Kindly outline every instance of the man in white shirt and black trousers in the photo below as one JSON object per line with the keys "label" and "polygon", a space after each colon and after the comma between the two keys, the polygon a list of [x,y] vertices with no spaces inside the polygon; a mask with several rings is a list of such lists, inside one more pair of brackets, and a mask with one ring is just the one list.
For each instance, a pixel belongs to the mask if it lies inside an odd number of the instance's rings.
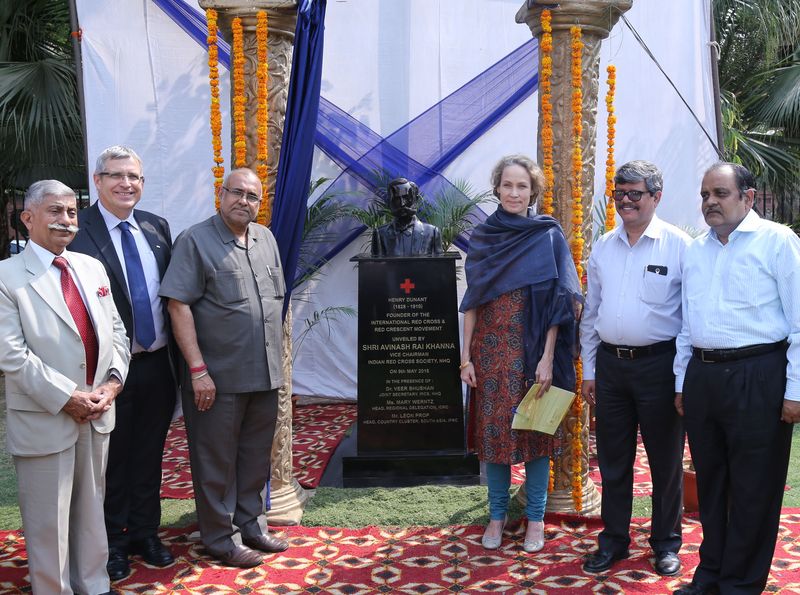
{"label": "man in white shirt and black trousers", "polygon": [[639,430],[647,452],[653,480],[651,536],[649,542],[655,554],[654,570],[664,576],[676,575],[682,567],[678,555],[681,544],[683,426],[673,404],[675,338],[681,327],[681,279],[683,255],[690,239],[688,235],[654,215],[662,196],[663,179],[660,170],[651,162],[636,160],[621,166],[615,176],[614,205],[624,225],[602,236],[593,246],[588,266],[588,288],[581,328],[581,343],[584,371],[582,394],[587,401],[596,405],[596,427],[598,462],[602,478],[602,499],[601,514],[604,527],[598,538],[598,549],[587,558],[582,569],[594,573],[605,572],[618,560],[628,557],[633,493],[633,469]]}
{"label": "man in white shirt and black trousers", "polygon": [[706,171],[701,186],[702,212],[711,230],[695,240],[686,253],[683,278],[683,327],[677,341],[675,406],[683,416],[697,476],[700,515],[703,531],[700,560],[691,583],[673,592],[682,595],[761,593],[766,585],[776,540],[791,445],[792,424],[800,421],[800,240],[788,227],[761,219],[752,209],[756,185],[752,174],[741,165],[719,162]]}

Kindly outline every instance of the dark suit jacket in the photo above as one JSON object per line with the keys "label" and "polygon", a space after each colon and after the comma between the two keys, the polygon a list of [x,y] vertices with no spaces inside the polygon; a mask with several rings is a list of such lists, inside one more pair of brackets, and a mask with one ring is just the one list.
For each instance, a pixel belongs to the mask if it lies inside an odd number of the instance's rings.
{"label": "dark suit jacket", "polygon": [[[123,269],[123,265],[119,260],[104,220],[96,203],[88,208],[79,211],[78,218],[80,230],[69,247],[70,251],[81,252],[100,260],[106,269],[111,283],[111,290],[116,307],[125,326],[128,337],[132,342],[133,332],[133,318],[132,307]],[[134,215],[155,256],[159,272],[159,276],[162,280],[171,258],[171,235],[168,222],[164,218],[143,210],[134,209]],[[174,372],[177,364],[177,349],[173,337],[167,309],[167,300],[162,299],[162,308],[167,329],[169,350]]]}
{"label": "dark suit jacket", "polygon": [[438,227],[423,222],[414,217],[411,226],[404,231],[399,230],[395,221],[373,230],[371,248],[371,256],[395,256],[399,257],[428,256],[438,256],[444,253],[442,245],[441,233]]}

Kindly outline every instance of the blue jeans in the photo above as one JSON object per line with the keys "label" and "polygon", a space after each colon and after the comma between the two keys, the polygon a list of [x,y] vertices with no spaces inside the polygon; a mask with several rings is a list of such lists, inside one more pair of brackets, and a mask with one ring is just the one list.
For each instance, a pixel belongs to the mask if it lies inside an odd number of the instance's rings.
{"label": "blue jeans", "polygon": [[[525,508],[525,513],[528,520],[536,522],[543,520],[547,498],[547,492],[549,480],[550,457],[541,457],[525,463],[526,477],[525,481],[527,500]],[[502,520],[506,517],[509,500],[509,491],[511,480],[511,466],[506,464],[500,464],[486,462],[485,465],[488,489],[490,520]]]}

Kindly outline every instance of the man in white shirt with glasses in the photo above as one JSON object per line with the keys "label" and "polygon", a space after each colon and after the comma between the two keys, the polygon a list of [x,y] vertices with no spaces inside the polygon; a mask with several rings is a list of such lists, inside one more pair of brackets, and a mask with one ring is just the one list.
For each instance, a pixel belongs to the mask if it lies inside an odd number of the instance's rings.
{"label": "man in white shirt with glasses", "polygon": [[596,405],[597,452],[602,481],[601,517],[605,526],[598,538],[598,549],[588,557],[583,567],[586,572],[599,573],[609,570],[616,561],[628,557],[633,491],[633,468],[639,430],[648,456],[653,482],[651,535],[649,542],[655,554],[654,571],[663,576],[677,575],[681,566],[678,554],[681,544],[683,427],[673,405],[675,339],[681,327],[681,278],[683,253],[690,241],[688,235],[654,215],[662,196],[663,176],[654,164],[644,161],[632,161],[621,166],[615,176],[614,201],[622,226],[602,236],[593,246],[587,270],[588,285],[585,309],[581,325],[581,343],[584,366],[583,397]]}

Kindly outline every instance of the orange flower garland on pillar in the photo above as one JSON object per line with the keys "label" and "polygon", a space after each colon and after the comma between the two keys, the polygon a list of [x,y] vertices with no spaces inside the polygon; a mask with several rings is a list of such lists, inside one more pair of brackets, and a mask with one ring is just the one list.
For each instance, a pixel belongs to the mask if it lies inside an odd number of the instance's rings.
{"label": "orange flower garland on pillar", "polygon": [[256,36],[257,40],[257,159],[256,172],[262,184],[264,196],[258,212],[258,222],[268,226],[271,213],[271,204],[268,192],[268,168],[267,164],[268,154],[268,53],[267,45],[268,33],[268,19],[266,11],[258,11],[257,16]]}
{"label": "orange flower garland on pillar", "polygon": [[232,22],[233,41],[232,46],[232,61],[233,89],[232,106],[234,130],[234,166],[238,168],[247,166],[247,152],[245,132],[246,128],[245,117],[246,98],[245,93],[243,33],[241,18],[235,17]]}
{"label": "orange flower garland on pillar", "polygon": [[607,116],[607,149],[606,172],[606,185],[605,189],[606,205],[605,233],[614,229],[615,225],[615,212],[613,196],[615,169],[615,156],[614,152],[616,119],[614,107],[614,102],[616,86],[616,69],[614,65],[608,65],[607,70],[608,75],[607,82],[608,87],[606,96]]}
{"label": "orange flower garland on pillar", "polygon": [[215,190],[215,206],[219,209],[219,191],[222,185],[224,176],[224,159],[222,155],[222,142],[221,138],[222,122],[220,107],[218,53],[217,12],[213,9],[208,9],[206,13],[208,28],[208,34],[207,38],[210,92],[210,124],[212,137],[213,159],[215,164],[212,168]]}
{"label": "orange flower garland on pillar", "polygon": [[[540,45],[541,61],[539,87],[541,112],[540,125],[540,138],[542,153],[542,168],[545,180],[545,185],[539,210],[540,214],[552,215],[554,211],[553,204],[554,191],[553,154],[552,103],[552,52],[553,46],[551,21],[552,17],[550,10],[543,10],[541,14],[542,35]],[[555,472],[554,463],[551,458],[549,475],[548,492],[553,492],[555,485]]]}
{"label": "orange flower garland on pillar", "polygon": [[543,10],[541,14],[542,35],[540,44],[541,60],[541,66],[539,86],[541,109],[541,122],[540,139],[542,151],[542,167],[545,180],[545,186],[540,207],[540,213],[548,215],[553,215],[554,174],[553,169],[553,145],[551,75],[552,77],[552,54],[553,42],[552,37],[551,14],[550,10]]}
{"label": "orange flower garland on pillar", "polygon": [[583,166],[582,155],[582,103],[583,99],[582,90],[582,51],[583,47],[581,29],[580,27],[572,27],[570,31],[571,35],[571,57],[572,109],[572,161],[571,165],[572,183],[572,234],[571,247],[573,257],[579,278],[582,278],[583,270],[582,264],[583,246],[583,236],[582,232],[583,218],[582,175]]}
{"label": "orange flower garland on pillar", "polygon": [[[583,45],[581,27],[574,26],[570,28],[571,40],[572,126],[573,145],[572,150],[572,232],[571,249],[579,280],[583,278],[583,251],[584,243],[582,230],[583,218],[582,181],[583,165],[581,144],[582,140],[582,55]],[[576,396],[571,409],[575,422],[572,440],[572,499],[577,512],[582,511],[582,420],[583,404],[581,396],[582,374],[582,363],[579,358],[576,362]]]}

